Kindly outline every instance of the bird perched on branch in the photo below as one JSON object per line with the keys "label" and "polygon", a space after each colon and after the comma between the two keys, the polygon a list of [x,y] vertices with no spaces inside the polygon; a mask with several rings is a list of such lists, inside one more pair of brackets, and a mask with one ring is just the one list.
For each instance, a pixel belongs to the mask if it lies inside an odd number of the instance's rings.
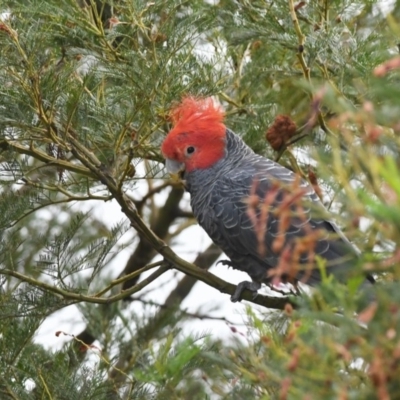
{"label": "bird perched on branch", "polygon": [[[179,174],[191,196],[191,205],[196,219],[216,244],[223,250],[230,260],[223,263],[248,274],[252,280],[239,283],[231,298],[233,302],[240,300],[243,290],[250,290],[256,295],[262,283],[288,282],[296,284],[299,280],[314,286],[320,282],[322,268],[343,282],[350,276],[358,257],[357,251],[333,222],[310,184],[288,169],[273,161],[254,153],[241,138],[225,126],[223,109],[211,98],[199,99],[187,97],[171,111],[173,127],[162,144],[162,152],[166,160],[166,167],[170,174]],[[372,276],[367,276],[364,284],[375,282]]]}

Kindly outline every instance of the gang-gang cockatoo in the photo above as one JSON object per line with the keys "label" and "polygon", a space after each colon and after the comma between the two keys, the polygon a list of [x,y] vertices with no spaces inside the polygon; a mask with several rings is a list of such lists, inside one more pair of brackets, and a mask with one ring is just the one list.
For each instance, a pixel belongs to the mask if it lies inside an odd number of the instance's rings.
{"label": "gang-gang cockatoo", "polygon": [[[311,286],[321,282],[321,262],[328,271],[344,282],[353,270],[358,257],[357,251],[333,222],[310,184],[288,169],[273,161],[253,152],[241,138],[224,125],[224,111],[212,98],[199,99],[187,97],[171,111],[173,127],[162,144],[162,153],[166,160],[166,167],[170,174],[179,174],[191,196],[191,207],[199,224],[231,260],[224,263],[236,269],[246,272],[253,280],[239,283],[231,298],[234,302],[240,300],[243,289],[248,289],[256,294],[262,283],[290,282],[295,284],[301,279]],[[367,276],[364,284],[374,283],[373,276]]]}

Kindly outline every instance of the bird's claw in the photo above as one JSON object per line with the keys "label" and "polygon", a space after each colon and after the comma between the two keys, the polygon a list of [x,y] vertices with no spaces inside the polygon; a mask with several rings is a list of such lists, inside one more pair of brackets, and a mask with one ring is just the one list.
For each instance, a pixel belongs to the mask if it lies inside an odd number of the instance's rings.
{"label": "bird's claw", "polygon": [[252,281],[253,282],[247,281],[243,281],[238,284],[234,293],[231,297],[231,302],[236,302],[241,301],[241,297],[244,290],[248,290],[252,292],[253,292],[252,300],[253,299],[254,300],[258,295],[258,291],[261,287],[261,283]]}

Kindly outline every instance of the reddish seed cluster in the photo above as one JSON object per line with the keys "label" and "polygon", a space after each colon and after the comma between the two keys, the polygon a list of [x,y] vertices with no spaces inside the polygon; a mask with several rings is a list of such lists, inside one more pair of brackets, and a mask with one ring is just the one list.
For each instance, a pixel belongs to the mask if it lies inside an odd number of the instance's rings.
{"label": "reddish seed cluster", "polygon": [[[263,257],[266,255],[267,249],[265,245],[265,236],[268,225],[271,207],[276,209],[272,212],[278,217],[278,234],[271,244],[271,250],[275,253],[280,255],[277,266],[269,269],[266,273],[266,277],[273,285],[277,285],[282,282],[296,284],[298,275],[301,271],[301,281],[306,283],[312,273],[315,256],[315,245],[325,233],[317,228],[313,230],[305,220],[305,213],[301,201],[306,192],[302,186],[300,177],[297,178],[290,187],[283,188],[277,183],[272,185],[264,199],[260,199],[256,194],[258,182],[254,181],[249,196],[246,202],[248,203],[247,214],[253,224],[258,244],[258,253]],[[299,218],[303,220],[304,224],[302,228],[306,234],[302,237],[297,238],[293,243],[286,243],[286,233],[289,227],[293,213]],[[279,193],[283,193],[283,198],[279,206],[275,207],[274,204],[276,197]],[[309,262],[300,264],[300,258],[306,254]]]}
{"label": "reddish seed cluster", "polygon": [[376,302],[372,302],[374,303],[369,304],[363,311],[359,313],[358,317],[358,321],[362,323],[367,324],[372,320],[376,313],[378,306]]}
{"label": "reddish seed cluster", "polygon": [[285,312],[287,316],[291,316],[293,313],[293,307],[290,303],[286,303],[284,309]]}
{"label": "reddish seed cluster", "polygon": [[3,22],[0,22],[0,31],[2,31],[9,35],[9,36],[16,37],[17,35],[16,31],[15,31],[9,26]]}
{"label": "reddish seed cluster", "polygon": [[10,30],[7,25],[3,24],[5,23],[0,23],[0,31],[3,31],[9,33],[10,31]]}
{"label": "reddish seed cluster", "polygon": [[373,72],[373,74],[377,77],[382,77],[386,75],[389,72],[395,69],[400,69],[400,56],[397,56],[376,67]]}
{"label": "reddish seed cluster", "polygon": [[305,1],[301,1],[294,6],[295,11],[297,11],[306,5],[306,2]]}
{"label": "reddish seed cluster", "polygon": [[121,23],[119,20],[116,16],[111,16],[113,17],[109,18],[108,22],[108,26],[110,29],[114,29],[113,28]]}
{"label": "reddish seed cluster", "polygon": [[320,199],[322,200],[323,196],[322,191],[318,183],[318,179],[316,174],[309,166],[308,175],[309,181],[313,187],[314,190]]}
{"label": "reddish seed cluster", "polygon": [[295,135],[297,130],[297,126],[289,116],[285,115],[278,115],[272,125],[268,130],[266,134],[266,138],[269,143],[274,150],[278,151]]}
{"label": "reddish seed cluster", "polygon": [[383,351],[381,348],[376,348],[375,351],[374,357],[369,367],[368,373],[372,383],[375,387],[377,394],[377,398],[381,400],[390,400],[390,396],[388,390],[388,382],[390,379],[390,372],[387,368],[387,366]]}
{"label": "reddish seed cluster", "polygon": [[292,353],[292,356],[287,366],[288,371],[292,372],[298,367],[300,359],[300,352],[299,348],[295,348]]}
{"label": "reddish seed cluster", "polygon": [[290,386],[291,386],[292,382],[291,378],[287,377],[281,381],[281,385],[279,397],[281,400],[285,400],[288,398]]}

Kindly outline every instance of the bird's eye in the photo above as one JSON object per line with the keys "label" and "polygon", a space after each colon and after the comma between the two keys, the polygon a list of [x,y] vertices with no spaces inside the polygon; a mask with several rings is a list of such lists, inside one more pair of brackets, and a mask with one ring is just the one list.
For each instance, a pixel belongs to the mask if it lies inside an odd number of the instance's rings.
{"label": "bird's eye", "polygon": [[192,154],[195,150],[196,149],[192,146],[189,146],[186,150],[187,154]]}

